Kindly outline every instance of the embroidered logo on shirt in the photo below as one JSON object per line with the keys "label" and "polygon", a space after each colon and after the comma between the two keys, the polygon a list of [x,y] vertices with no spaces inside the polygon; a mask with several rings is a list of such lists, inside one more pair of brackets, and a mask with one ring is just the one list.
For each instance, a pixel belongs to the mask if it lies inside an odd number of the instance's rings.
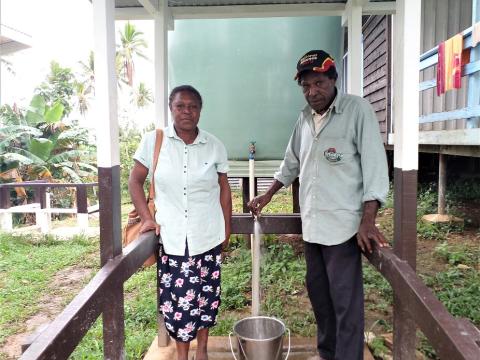
{"label": "embroidered logo on shirt", "polygon": [[337,152],[335,148],[331,147],[333,148],[329,148],[323,152],[325,157],[328,161],[333,163],[341,161],[343,157],[343,153],[341,153]]}

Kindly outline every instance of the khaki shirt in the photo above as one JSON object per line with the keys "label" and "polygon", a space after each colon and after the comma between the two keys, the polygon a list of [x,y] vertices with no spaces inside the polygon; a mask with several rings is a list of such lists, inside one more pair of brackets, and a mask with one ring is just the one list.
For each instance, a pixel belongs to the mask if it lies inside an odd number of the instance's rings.
{"label": "khaki shirt", "polygon": [[[225,147],[217,138],[205,131],[200,130],[194,142],[188,145],[177,135],[173,126],[165,128],[163,141],[155,174],[155,192],[156,222],[160,225],[162,242],[166,254],[184,256],[186,239],[190,255],[197,255],[210,250],[225,240],[225,223],[220,201],[220,189],[218,181],[218,173],[227,173],[228,169],[227,153]],[[133,158],[151,170],[152,168],[155,139],[155,131],[151,131],[144,136]]]}
{"label": "khaki shirt", "polygon": [[323,127],[316,134],[311,107],[307,105],[300,114],[288,144],[283,162],[274,177],[287,187],[299,176],[300,188],[299,192],[303,234],[304,241],[326,245],[335,245],[345,242],[357,233],[362,216],[363,202],[377,199],[381,204],[385,202],[389,186],[388,171],[385,151],[376,116],[369,102],[361,97],[338,93]]}

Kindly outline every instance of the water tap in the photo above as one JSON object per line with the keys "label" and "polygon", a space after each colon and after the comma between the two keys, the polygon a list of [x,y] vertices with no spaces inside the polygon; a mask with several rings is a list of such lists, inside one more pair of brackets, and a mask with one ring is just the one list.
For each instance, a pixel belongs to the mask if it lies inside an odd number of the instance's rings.
{"label": "water tap", "polygon": [[255,146],[255,142],[253,141],[251,142],[250,143],[248,147],[249,153],[249,159],[252,160],[255,158],[255,153],[256,151]]}

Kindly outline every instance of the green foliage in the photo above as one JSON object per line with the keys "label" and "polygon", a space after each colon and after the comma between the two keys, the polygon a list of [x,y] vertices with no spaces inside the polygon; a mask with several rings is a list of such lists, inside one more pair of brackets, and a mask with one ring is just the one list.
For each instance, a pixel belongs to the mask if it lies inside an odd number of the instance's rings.
{"label": "green foliage", "polygon": [[447,238],[449,234],[454,233],[461,233],[464,229],[463,223],[450,222],[446,223],[432,223],[419,219],[417,223],[417,232],[420,237],[424,239],[443,241]]}
{"label": "green foliage", "polygon": [[49,106],[42,95],[34,95],[27,110],[18,110],[18,116],[12,116],[13,112],[7,108],[0,114],[6,114],[5,118],[0,116],[0,122],[6,125],[0,129],[0,142],[2,170],[18,169],[24,180],[34,180],[38,178],[51,178],[62,179],[67,178],[74,182],[82,182],[82,177],[87,181],[92,180],[96,173],[94,151],[94,146],[90,144],[88,130],[80,127],[74,123],[68,124],[61,121],[63,117],[64,105],[58,101]]}
{"label": "green foliage", "polygon": [[450,265],[455,266],[453,265],[463,264],[469,266],[474,267],[478,266],[480,257],[480,250],[478,247],[475,249],[471,249],[465,245],[460,244],[458,245],[449,245],[446,241],[436,246],[435,250],[435,254],[444,260]]}
{"label": "green foliage", "polygon": [[476,200],[480,199],[480,183],[479,178],[469,179],[459,180],[451,184],[448,184],[448,190],[446,196],[447,198],[447,202],[456,202],[468,200]]}
{"label": "green foliage", "polygon": [[387,281],[373,266],[368,263],[364,263],[363,270],[364,291],[366,296],[366,306],[370,309],[382,312],[387,313],[389,308],[393,303],[393,291],[390,285]]}
{"label": "green foliage", "polygon": [[450,268],[448,270],[438,273],[431,277],[425,277],[426,283],[436,294],[439,299],[446,307],[451,314],[455,316],[469,318],[476,326],[480,326],[480,309],[478,306],[478,300],[480,297],[480,274],[477,269],[473,268],[466,269]]}
{"label": "green foliage", "polygon": [[128,179],[134,162],[133,158],[134,154],[137,149],[141,139],[142,135],[137,128],[121,128],[119,137],[120,147],[120,159],[121,181],[121,192],[122,202],[125,203],[130,202],[130,196],[128,190]]}
{"label": "green foliage", "polygon": [[127,22],[124,27],[123,31],[119,32],[121,43],[117,47],[117,58],[122,70],[121,75],[124,80],[129,86],[133,86],[134,68],[134,61],[136,57],[147,58],[143,52],[143,49],[147,47],[147,43],[143,37],[143,32],[137,31],[135,26],[129,22]]}
{"label": "green foliage", "polygon": [[[98,251],[98,241],[77,237],[69,241],[60,241],[48,236],[33,237],[29,235],[25,236],[14,236],[0,233],[0,345],[4,342],[6,337],[24,330],[26,320],[38,310],[42,296],[49,291],[53,291],[51,280],[55,273],[70,266],[81,263],[83,267],[95,267],[94,263],[88,255]],[[70,294],[68,298],[72,298],[75,294]]]}
{"label": "green foliage", "polygon": [[386,347],[384,342],[384,338],[377,336],[371,341],[368,345],[371,350],[374,357],[377,358],[384,358],[384,356],[390,353],[390,350]]}
{"label": "green foliage", "polygon": [[65,115],[69,115],[72,110],[72,103],[71,99],[74,92],[75,79],[71,69],[61,67],[56,61],[52,61],[50,65],[50,73],[45,81],[41,83],[39,87],[36,89],[36,93],[44,98],[47,103],[52,104],[59,103],[63,106]]}
{"label": "green foliage", "polygon": [[249,300],[245,295],[250,291],[251,273],[251,255],[248,249],[239,248],[228,258],[226,260],[222,266],[222,276],[221,280],[222,294],[222,298],[220,310],[222,312],[226,310],[239,309],[247,305]]}

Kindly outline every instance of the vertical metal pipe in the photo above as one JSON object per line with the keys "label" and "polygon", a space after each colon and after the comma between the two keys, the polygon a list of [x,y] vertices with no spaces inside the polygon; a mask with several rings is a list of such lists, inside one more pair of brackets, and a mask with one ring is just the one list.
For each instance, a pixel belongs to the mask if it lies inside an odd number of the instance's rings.
{"label": "vertical metal pipe", "polygon": [[[258,316],[260,312],[260,259],[261,255],[260,246],[260,226],[257,219],[255,217],[254,224],[254,233],[251,237],[252,265],[252,316]],[[255,185],[255,147],[255,143],[251,142],[249,146],[249,196],[251,201],[254,197],[256,192]]]}
{"label": "vertical metal pipe", "polygon": [[439,172],[438,195],[438,214],[443,215],[446,213],[446,202],[445,198],[446,192],[446,156],[443,154],[439,154]]}

